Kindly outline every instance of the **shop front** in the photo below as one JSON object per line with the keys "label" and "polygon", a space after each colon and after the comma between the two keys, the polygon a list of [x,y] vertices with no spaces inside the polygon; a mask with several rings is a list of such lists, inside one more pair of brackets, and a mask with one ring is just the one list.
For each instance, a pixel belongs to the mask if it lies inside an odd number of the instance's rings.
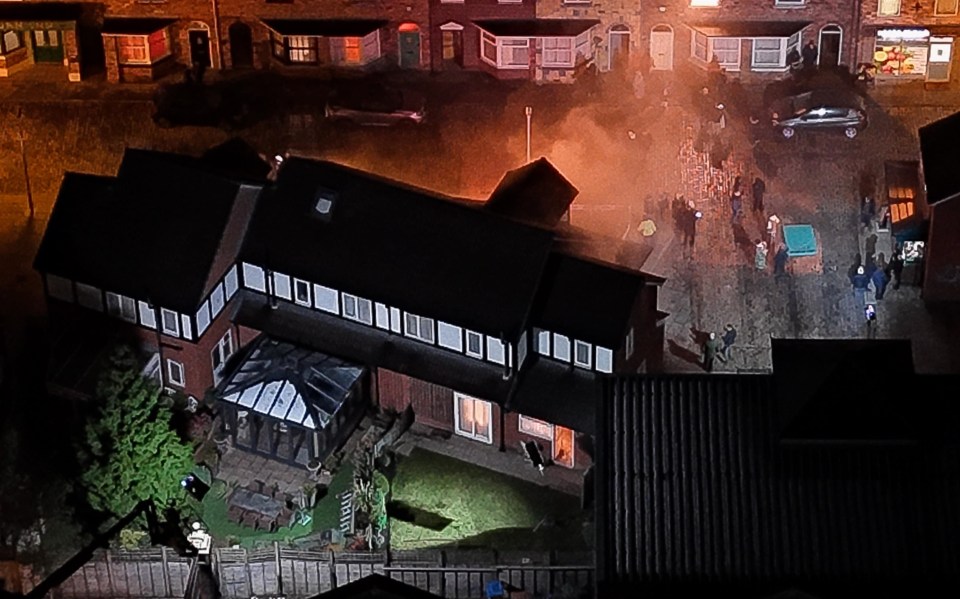
{"label": "shop front", "polygon": [[908,284],[918,282],[924,254],[927,234],[928,212],[920,177],[920,163],[916,161],[887,161],[884,165],[885,198],[878,208],[877,249],[887,256],[899,255],[904,265],[900,280]]}
{"label": "shop front", "polygon": [[877,29],[872,58],[878,81],[917,80],[935,83],[944,83],[950,81],[954,38],[946,35],[936,35],[926,28],[892,28],[890,29]]}
{"label": "shop front", "polygon": [[13,5],[5,3],[0,8],[0,77],[8,77],[18,72],[37,65],[49,64],[65,67],[69,81],[81,80],[79,49],[77,38],[77,24],[81,10],[75,5],[38,3]]}

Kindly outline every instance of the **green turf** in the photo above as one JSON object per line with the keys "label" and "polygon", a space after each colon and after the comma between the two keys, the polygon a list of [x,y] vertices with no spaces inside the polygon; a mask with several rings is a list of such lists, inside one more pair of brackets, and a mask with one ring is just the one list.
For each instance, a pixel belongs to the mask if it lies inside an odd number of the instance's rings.
{"label": "green turf", "polygon": [[[445,545],[491,547],[499,549],[581,549],[585,545],[581,531],[583,519],[578,498],[467,463],[416,448],[410,456],[400,458],[392,485],[392,500],[450,519],[451,523],[442,530],[436,531],[394,518],[390,519],[390,536],[392,549],[403,549]],[[541,526],[537,533],[531,532],[545,517],[553,518],[554,526]]]}

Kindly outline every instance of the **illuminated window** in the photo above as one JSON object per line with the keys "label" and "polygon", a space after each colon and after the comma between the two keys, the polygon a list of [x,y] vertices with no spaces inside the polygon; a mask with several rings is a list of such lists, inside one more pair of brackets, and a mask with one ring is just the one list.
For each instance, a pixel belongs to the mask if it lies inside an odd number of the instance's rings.
{"label": "illuminated window", "polygon": [[466,354],[472,357],[479,358],[483,358],[482,335],[478,333],[468,330],[466,333]]}
{"label": "illuminated window", "polygon": [[936,0],[935,7],[935,15],[941,16],[950,15],[956,15],[958,12],[958,0]]}
{"label": "illuminated window", "polygon": [[119,64],[150,64],[149,49],[146,36],[139,36],[130,35],[126,36],[118,36],[117,40],[118,52]]}
{"label": "illuminated window", "polygon": [[487,32],[481,30],[481,56],[484,61],[501,69],[517,69],[528,68],[530,59],[529,46],[529,39],[523,38],[498,38]]}
{"label": "illuminated window", "polygon": [[172,52],[168,33],[167,29],[162,29],[149,35],[148,40],[150,55],[150,61],[155,62],[171,54]]}
{"label": "illuminated window", "polygon": [[878,16],[896,16],[900,14],[900,0],[879,0],[878,12]]}
{"label": "illuminated window", "polygon": [[19,32],[11,31],[4,31],[0,37],[0,54],[7,54],[21,47],[22,47],[22,40]]}
{"label": "illuminated window", "polygon": [[346,63],[359,64],[362,60],[361,42],[360,38],[344,38],[344,60]]}
{"label": "illuminated window", "polygon": [[518,423],[519,431],[534,436],[549,440],[553,440],[553,425],[547,422],[522,415],[518,415]]}
{"label": "illuminated window", "polygon": [[717,7],[719,4],[719,0],[690,0],[690,7]]}
{"label": "illuminated window", "polygon": [[492,431],[491,416],[492,408],[491,403],[458,393],[454,393],[455,409],[455,431],[459,435],[486,443],[492,443]]}
{"label": "illuminated window", "polygon": [[317,41],[315,37],[307,36],[289,36],[286,38],[287,44],[287,56],[289,61],[293,63],[308,64],[315,64],[317,61]]}

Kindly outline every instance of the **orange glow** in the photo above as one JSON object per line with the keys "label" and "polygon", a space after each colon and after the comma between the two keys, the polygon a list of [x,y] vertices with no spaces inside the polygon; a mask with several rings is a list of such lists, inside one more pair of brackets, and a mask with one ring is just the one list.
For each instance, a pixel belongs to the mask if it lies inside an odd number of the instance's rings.
{"label": "orange glow", "polygon": [[418,32],[419,28],[417,24],[411,23],[404,23],[399,26],[399,32]]}
{"label": "orange glow", "polygon": [[897,222],[911,217],[914,213],[914,202],[907,202],[903,203],[891,204],[891,217],[893,222]]}
{"label": "orange glow", "polygon": [[555,424],[554,428],[553,451],[553,461],[560,465],[570,468],[574,467],[574,435],[572,430]]}

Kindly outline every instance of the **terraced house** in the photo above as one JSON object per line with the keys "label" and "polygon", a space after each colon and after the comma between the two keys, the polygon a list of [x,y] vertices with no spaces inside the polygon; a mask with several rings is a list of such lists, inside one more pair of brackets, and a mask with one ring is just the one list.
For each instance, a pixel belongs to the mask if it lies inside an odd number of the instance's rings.
{"label": "terraced house", "polygon": [[54,336],[50,388],[79,397],[90,388],[91,362],[108,343],[126,339],[142,348],[147,371],[169,390],[214,402],[224,429],[239,448],[303,467],[333,451],[369,406],[398,411],[411,408],[418,422],[499,450],[520,451],[520,441],[534,442],[559,473],[588,469],[598,378],[605,373],[655,371],[661,368],[664,314],[656,309],[660,278],[598,260],[586,238],[560,221],[577,191],[543,158],[508,174],[486,203],[441,196],[329,162],[289,158],[273,181],[222,174],[202,159],[129,149],[115,178],[67,173],[34,266],[43,275]]}

